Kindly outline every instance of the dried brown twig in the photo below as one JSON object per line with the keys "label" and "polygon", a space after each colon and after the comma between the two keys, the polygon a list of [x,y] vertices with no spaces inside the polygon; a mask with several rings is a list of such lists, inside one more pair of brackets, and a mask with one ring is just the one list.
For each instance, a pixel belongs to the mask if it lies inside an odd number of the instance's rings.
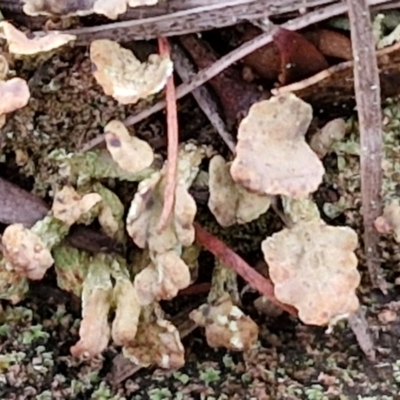
{"label": "dried brown twig", "polygon": [[362,210],[364,225],[364,242],[367,264],[371,281],[373,286],[386,292],[386,283],[381,275],[378,247],[379,237],[374,227],[374,220],[381,215],[382,208],[381,201],[382,173],[381,165],[382,159],[382,124],[379,74],[376,57],[374,36],[373,36],[368,0],[348,0],[349,14],[354,64],[354,82],[360,133],[360,154],[361,176]]}
{"label": "dried brown twig", "polygon": [[[221,58],[211,66],[203,69],[193,76],[190,81],[182,84],[176,89],[176,98],[180,99],[211,79],[228,67],[259,48],[272,42],[272,37],[273,25],[270,32],[266,32],[245,43]],[[344,3],[338,3],[306,14],[292,20],[282,25],[282,27],[292,30],[298,30],[310,25],[347,12],[347,5]],[[126,125],[133,125],[149,117],[155,113],[165,108],[166,103],[163,99],[147,109],[142,111],[137,114],[130,117],[125,120]],[[82,146],[82,151],[87,151],[100,144],[104,141],[104,136],[99,136]],[[388,0],[370,0],[368,4],[375,5],[384,3]]]}
{"label": "dried brown twig", "polygon": [[[255,20],[288,13],[303,11],[310,8],[334,3],[334,0],[307,0],[300,3],[296,0],[170,0],[166,2],[160,2],[155,6],[130,9],[127,13],[120,17],[125,20],[100,25],[69,30],[68,32],[78,36],[77,44],[86,45],[93,40],[112,37],[121,42],[133,40],[139,40],[155,38],[161,36],[173,36],[196,32],[223,27],[249,20]],[[0,6],[3,11],[11,0],[0,0]],[[44,30],[33,33],[39,36],[44,35]]]}

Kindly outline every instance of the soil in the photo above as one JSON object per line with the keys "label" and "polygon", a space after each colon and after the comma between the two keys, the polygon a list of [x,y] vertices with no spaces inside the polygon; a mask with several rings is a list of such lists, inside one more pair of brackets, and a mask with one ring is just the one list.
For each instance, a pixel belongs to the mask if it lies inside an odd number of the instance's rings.
{"label": "soil", "polygon": [[[79,301],[56,287],[53,279],[32,286],[28,298],[15,306],[1,300],[0,327],[0,399],[152,399],[225,399],[316,400],[335,399],[364,400],[371,399],[387,400],[400,398],[400,357],[398,345],[400,337],[399,290],[395,284],[398,273],[397,244],[385,240],[383,245],[389,254],[385,270],[391,293],[386,296],[370,290],[364,266],[360,268],[365,278],[359,294],[377,350],[376,361],[367,360],[346,320],[339,322],[330,334],[323,328],[306,326],[286,314],[276,317],[258,314],[252,303],[257,296],[249,291],[243,296],[244,311],[253,317],[260,327],[259,343],[255,349],[242,353],[214,350],[207,345],[202,330],[198,329],[185,338],[186,365],[178,371],[165,371],[161,369],[141,369],[125,379],[115,374],[114,361],[121,350],[111,345],[101,358],[89,361],[76,361],[70,354],[70,347],[77,342],[80,318]],[[124,119],[134,111],[131,106],[121,106],[103,94],[90,73],[90,63],[84,48],[78,48],[53,55],[51,59],[33,68],[22,61],[15,66],[18,75],[28,80],[32,91],[32,98],[28,106],[8,117],[6,125],[0,130],[0,144],[3,154],[0,175],[48,200],[47,194],[53,183],[58,181],[57,172],[47,157],[50,151],[59,148],[74,152],[79,145],[95,137],[110,118]],[[179,102],[181,141],[195,138],[225,152],[221,142],[190,96]],[[273,217],[270,224],[253,224],[223,237],[248,260],[254,262],[260,257],[256,252],[263,235],[279,224],[279,219]],[[138,136],[147,140],[161,154],[165,155],[164,115],[160,113],[135,127]],[[204,299],[206,295],[195,295],[196,299],[180,299],[164,307],[172,316],[183,307]],[[207,255],[203,254],[200,263],[201,279],[208,281]],[[124,202],[129,201],[126,188],[117,186],[116,191]],[[142,101],[135,109],[145,108],[147,103]],[[198,219],[203,220],[209,218],[203,213]]]}

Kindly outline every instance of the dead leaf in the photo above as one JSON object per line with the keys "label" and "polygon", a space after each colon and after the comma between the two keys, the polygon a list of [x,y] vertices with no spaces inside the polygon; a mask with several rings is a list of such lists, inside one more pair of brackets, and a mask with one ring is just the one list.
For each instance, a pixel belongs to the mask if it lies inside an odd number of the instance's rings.
{"label": "dead leaf", "polygon": [[[256,50],[243,58],[243,63],[248,66],[250,66],[260,77],[277,82],[281,66],[281,58],[277,46],[273,41],[271,43]],[[255,25],[246,24],[242,34],[240,38],[240,42],[243,43],[253,39],[262,33],[262,30],[254,26]]]}
{"label": "dead leaf", "polygon": [[53,264],[53,259],[51,254],[44,243],[41,238],[30,230],[26,228],[21,224],[14,224],[7,226],[2,237],[3,254],[7,262],[11,265],[13,270],[19,275],[32,280],[38,280],[42,279],[46,272]]}
{"label": "dead leaf", "polygon": [[348,61],[353,59],[351,43],[350,38],[343,34],[336,31],[331,30],[327,29],[316,29],[314,30],[310,30],[303,33],[306,39],[313,43],[323,55],[334,58]]}
{"label": "dead leaf", "polygon": [[148,167],[150,167],[154,160],[154,154],[152,149],[147,142],[129,134],[128,130],[121,121],[113,120],[106,125],[104,129],[107,148],[115,162],[119,165],[119,167],[129,172],[134,173],[138,172]]}
{"label": "dead leaf", "polygon": [[190,318],[197,324],[205,328],[206,337],[208,345],[213,348],[222,347],[232,351],[245,351],[254,346],[257,341],[258,335],[258,326],[251,318],[247,316],[236,306],[232,302],[231,297],[227,294],[222,296],[213,304],[204,304],[189,314]]}
{"label": "dead leaf", "polygon": [[350,227],[337,227],[329,226],[319,220],[299,221],[290,229],[286,228],[263,241],[262,246],[264,257],[269,267],[270,277],[274,284],[274,292],[277,299],[298,309],[300,318],[305,324],[324,325],[337,318],[354,312],[360,307],[355,291],[360,282],[360,276],[357,270],[357,259],[354,251],[358,244],[357,234]]}
{"label": "dead leaf", "polygon": [[90,58],[95,67],[93,75],[106,94],[111,96],[122,104],[134,104],[139,101],[162,90],[166,83],[168,77],[172,74],[173,68],[172,61],[167,57],[154,54],[150,56],[147,62],[141,63],[130,50],[123,48],[116,42],[109,40],[95,40],[91,43],[90,50]]}
{"label": "dead leaf", "polygon": [[257,103],[252,106],[246,118],[240,123],[236,151],[236,156],[231,167],[231,174],[235,182],[239,183],[249,190],[260,194],[277,195],[284,195],[296,197],[302,197],[316,191],[321,182],[325,171],[321,162],[305,141],[305,134],[312,118],[312,107],[292,94],[288,95],[275,97],[268,100]]}
{"label": "dead leaf", "polygon": [[[338,32],[326,29],[314,29],[312,30],[305,30],[296,34],[301,37],[301,41],[307,43],[306,47],[313,46],[320,53],[325,56],[346,60],[352,60],[352,51],[350,39],[346,36]],[[274,81],[278,81],[278,75],[282,72],[283,62],[277,43],[273,42],[262,47],[242,59],[244,64],[250,66],[260,77]],[[296,65],[290,64],[290,69],[294,78],[295,77],[302,79],[311,73],[319,72],[318,68],[309,70],[309,66],[306,65],[306,71],[302,70],[302,65],[307,63],[308,57],[307,50],[298,55],[301,62],[300,65]],[[243,43],[252,39],[261,34],[262,30],[252,25],[246,24],[239,41]],[[322,69],[329,68],[317,52],[317,66]],[[291,44],[285,52],[289,52],[287,59],[294,50]]]}
{"label": "dead leaf", "polygon": [[[293,93],[320,110],[325,108],[331,111],[335,107],[340,106],[340,112],[343,113],[343,107],[347,106],[352,108],[355,103],[354,94],[353,61],[348,61],[333,66],[311,77],[295,83],[272,90],[273,95],[289,93]],[[393,97],[400,93],[400,42],[392,46],[377,51],[377,58],[380,75],[380,80],[382,97]]]}
{"label": "dead leaf", "polygon": [[13,54],[18,55],[34,55],[40,53],[48,52],[70,43],[76,39],[76,35],[71,35],[59,33],[48,33],[44,36],[30,39],[22,32],[15,28],[13,25],[6,21],[0,21],[0,36],[6,39],[8,43],[8,51]]}
{"label": "dead leaf", "polygon": [[222,156],[216,155],[210,160],[209,171],[209,189],[210,195],[208,203],[209,208],[221,226],[225,227],[237,224],[244,224],[256,219],[268,210],[271,202],[270,196],[250,192],[239,184],[235,183],[230,174],[230,169],[231,163],[226,163]]}
{"label": "dead leaf", "polygon": [[277,46],[279,50],[281,58],[281,65],[279,77],[279,80],[282,85],[297,81],[306,77],[311,76],[320,71],[324,70],[329,67],[329,65],[324,57],[318,49],[302,35],[296,32],[279,27],[273,35],[274,42]]}

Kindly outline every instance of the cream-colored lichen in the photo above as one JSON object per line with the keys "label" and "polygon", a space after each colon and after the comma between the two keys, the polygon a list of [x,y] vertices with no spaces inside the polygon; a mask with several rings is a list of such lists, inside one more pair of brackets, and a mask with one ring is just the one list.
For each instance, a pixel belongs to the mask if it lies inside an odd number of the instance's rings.
{"label": "cream-colored lichen", "polygon": [[58,165],[59,169],[58,174],[62,177],[68,179],[69,184],[80,186],[89,184],[94,180],[100,180],[109,178],[113,178],[124,181],[140,181],[152,175],[156,170],[156,168],[149,168],[137,173],[131,173],[121,168],[113,159],[107,149],[101,150],[91,151],[83,153],[67,153],[61,149],[57,149],[50,153],[48,157]]}
{"label": "cream-colored lichen", "polygon": [[164,318],[162,311],[157,303],[152,305],[143,307],[134,343],[123,348],[123,352],[124,356],[137,365],[145,367],[152,365],[157,365],[162,368],[171,369],[181,368],[184,364],[184,348],[182,344],[178,330],[173,324]]}
{"label": "cream-colored lichen", "polygon": [[233,351],[243,351],[248,350],[256,344],[258,336],[258,326],[252,319],[244,314],[237,306],[233,304],[230,295],[225,293],[215,303],[205,304],[190,313],[190,318],[200,326],[204,327],[208,345],[215,348],[219,347],[223,347]]}
{"label": "cream-colored lichen", "polygon": [[13,78],[7,81],[0,81],[0,94],[1,98],[0,109],[0,114],[5,114],[10,113],[18,109],[25,107],[28,103],[30,97],[30,93],[28,85],[26,81],[20,78]]}
{"label": "cream-colored lichen", "polygon": [[82,297],[82,319],[79,331],[80,339],[70,350],[75,357],[92,358],[99,355],[104,351],[108,344],[111,330],[108,321],[109,312],[111,307],[113,291],[109,267],[105,256],[99,255],[93,258],[83,284]]}
{"label": "cream-colored lichen", "polygon": [[173,69],[173,64],[169,57],[154,54],[150,56],[147,62],[141,63],[134,55],[131,51],[120,46],[116,41],[105,40],[94,40],[90,46],[90,58],[95,67],[93,74],[95,78],[106,94],[111,96],[122,104],[134,104],[140,100],[145,98],[158,92],[165,86],[167,79],[172,73]]}
{"label": "cream-colored lichen", "polygon": [[68,17],[66,16],[86,16],[94,13],[97,14],[103,15],[111,19],[115,19],[120,15],[126,13],[128,6],[131,7],[149,6],[157,4],[158,0],[85,0],[75,1],[53,0],[24,0],[23,10],[27,15],[34,16],[43,15]]}
{"label": "cream-colored lichen", "polygon": [[394,238],[395,238],[396,242],[400,243],[400,200],[394,200],[386,205],[383,212],[382,216],[378,217],[375,221],[374,225],[378,232],[384,234],[393,234]]}
{"label": "cream-colored lichen", "polygon": [[343,139],[346,133],[346,126],[345,122],[342,118],[338,118],[328,122],[321,130],[320,130],[313,135],[310,141],[310,146],[313,150],[321,159],[325,157],[328,152],[330,152],[333,144],[334,143]]}
{"label": "cream-colored lichen", "polygon": [[22,32],[16,28],[10,23],[6,21],[0,21],[0,37],[6,39],[8,44],[8,51],[15,55],[21,56],[25,55],[28,56],[51,51],[67,44],[75,40],[77,36],[68,34],[56,33],[48,33],[44,36],[39,37],[29,38]]}
{"label": "cream-colored lichen", "polygon": [[135,276],[134,284],[140,304],[145,305],[149,305],[154,301],[165,300],[169,300],[175,297],[179,290],[186,288],[191,283],[191,277],[189,267],[180,257],[176,252],[172,250],[158,254],[156,253],[152,258],[152,262]]}
{"label": "cream-colored lichen", "polygon": [[286,228],[262,241],[262,250],[269,269],[270,277],[274,285],[274,292],[277,299],[298,309],[300,319],[306,324],[326,325],[339,316],[344,317],[356,311],[360,305],[355,291],[360,282],[360,277],[357,267],[358,261],[354,252],[358,244],[357,233],[348,227],[337,227],[329,226],[319,219],[300,220],[290,228]]}
{"label": "cream-colored lichen", "polygon": [[115,284],[113,290],[113,302],[115,309],[115,316],[113,321],[111,334],[113,340],[116,345],[125,346],[131,346],[135,341],[137,331],[139,322],[139,318],[141,311],[141,307],[138,300],[137,295],[125,265],[121,262],[114,260],[111,266],[112,275],[115,281]]}
{"label": "cream-colored lichen", "polygon": [[127,218],[127,231],[137,246],[148,251],[151,263],[135,276],[135,285],[139,298],[144,304],[148,304],[155,299],[169,299],[176,296],[177,292],[190,284],[190,271],[188,266],[181,258],[183,247],[189,247],[194,241],[194,230],[193,223],[197,208],[193,197],[189,194],[188,189],[197,174],[201,160],[204,156],[204,149],[191,145],[186,145],[181,148],[179,155],[178,177],[175,195],[175,203],[171,217],[165,228],[160,233],[157,228],[163,208],[165,184],[165,176],[166,168],[159,172],[155,172],[149,179],[143,180],[140,184],[130,207]]}
{"label": "cream-colored lichen", "polygon": [[270,196],[252,193],[241,185],[234,182],[230,174],[230,169],[231,163],[227,163],[221,155],[216,155],[210,160],[209,171],[209,190],[210,194],[208,206],[220,225],[224,227],[230,226],[237,223],[244,224],[258,218],[259,216],[267,211],[271,203]]}
{"label": "cream-colored lichen", "polygon": [[145,141],[134,136],[130,136],[128,131],[124,124],[121,121],[113,120],[106,125],[104,129],[107,148],[115,162],[124,170],[134,174],[139,172],[151,166],[154,160],[154,154],[149,144]]}
{"label": "cream-colored lichen", "polygon": [[71,226],[75,223],[86,217],[94,207],[100,203],[102,199],[100,195],[96,193],[89,193],[83,196],[79,195],[72,186],[64,186],[61,190],[56,193],[53,201],[52,212],[53,216],[64,223],[68,226]]}
{"label": "cream-colored lichen", "polygon": [[251,107],[247,116],[240,124],[238,134],[238,142],[236,148],[236,156],[231,167],[231,174],[235,182],[239,183],[251,191],[262,194],[302,197],[316,191],[321,182],[325,171],[321,162],[305,141],[305,135],[312,118],[312,107],[292,94],[275,96],[270,99],[256,103]]}
{"label": "cream-colored lichen", "polygon": [[47,270],[52,266],[53,262],[52,256],[44,241],[36,234],[21,224],[12,224],[7,227],[4,232],[2,238],[2,250],[6,261],[10,269],[20,276],[33,280],[38,280],[42,279]]}

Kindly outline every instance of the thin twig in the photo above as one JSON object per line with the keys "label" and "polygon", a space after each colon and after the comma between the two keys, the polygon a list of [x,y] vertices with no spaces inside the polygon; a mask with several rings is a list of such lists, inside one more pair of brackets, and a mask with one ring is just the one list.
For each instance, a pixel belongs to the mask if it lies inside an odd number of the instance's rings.
{"label": "thin twig", "polygon": [[224,243],[214,236],[209,233],[197,223],[195,223],[196,240],[200,245],[204,247],[227,266],[231,268],[247,282],[252,287],[257,290],[275,304],[292,315],[297,316],[297,310],[291,306],[280,302],[274,295],[274,288],[272,282],[263,276],[250,266],[238,255]]}
{"label": "thin twig", "polygon": [[370,277],[373,286],[385,292],[387,287],[381,271],[378,250],[379,237],[374,227],[374,220],[381,215],[382,207],[381,201],[382,171],[381,167],[383,142],[382,137],[382,123],[379,72],[377,63],[374,38],[372,28],[370,12],[367,0],[348,0],[349,14],[354,63],[354,77],[355,93],[359,123],[361,149],[360,154],[361,178],[362,208],[364,227],[364,242],[367,264]]}
{"label": "thin twig", "polygon": [[[164,194],[164,203],[163,208],[157,228],[158,233],[164,230],[171,216],[175,202],[175,198],[178,163],[178,148],[179,144],[178,133],[178,121],[176,101],[174,79],[172,74],[167,80],[166,89],[167,123],[168,141],[167,153],[168,151],[167,161],[166,184]],[[170,47],[167,38],[163,37],[158,38],[159,50],[161,56],[170,56]]]}
{"label": "thin twig", "polygon": [[[205,86],[203,86],[196,89],[192,92],[193,96],[201,109],[207,117],[212,125],[228,147],[232,153],[235,153],[235,142],[232,136],[228,131],[225,123],[219,115],[216,103],[209,91]],[[192,64],[188,58],[180,48],[176,44],[172,46],[172,53],[175,70],[184,82],[188,81],[193,74],[194,76],[194,69]]]}

